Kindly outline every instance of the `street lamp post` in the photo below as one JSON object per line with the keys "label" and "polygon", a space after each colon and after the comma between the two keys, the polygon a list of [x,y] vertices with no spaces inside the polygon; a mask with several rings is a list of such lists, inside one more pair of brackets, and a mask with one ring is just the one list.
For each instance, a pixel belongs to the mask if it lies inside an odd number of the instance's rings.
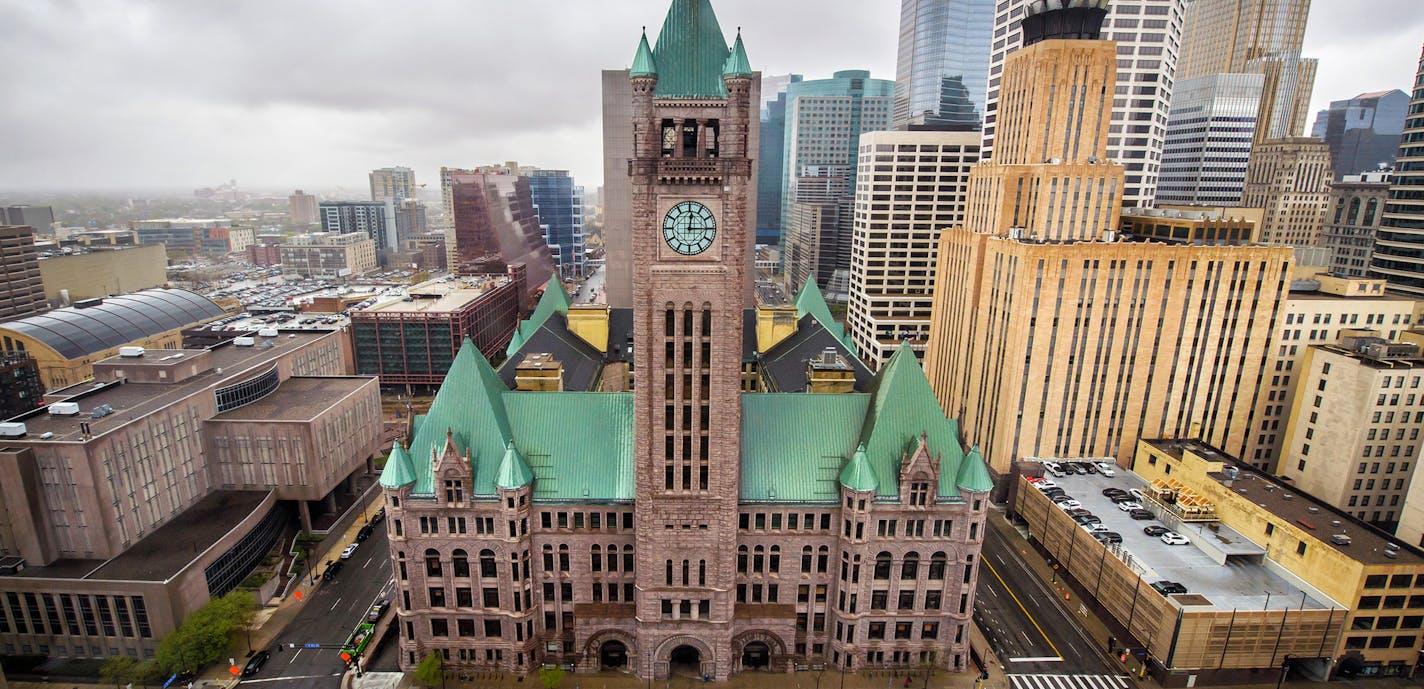
{"label": "street lamp post", "polygon": [[1293,654],[1286,654],[1282,662],[1281,671],[1276,685],[1276,689],[1280,689],[1286,676],[1288,673],[1289,665],[1293,657]]}

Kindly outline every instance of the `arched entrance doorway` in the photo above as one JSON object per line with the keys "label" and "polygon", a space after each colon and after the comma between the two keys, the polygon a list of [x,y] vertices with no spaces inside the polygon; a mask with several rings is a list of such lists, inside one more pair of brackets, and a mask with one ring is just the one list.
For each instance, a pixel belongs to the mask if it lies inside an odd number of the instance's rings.
{"label": "arched entrance doorway", "polygon": [[621,668],[627,666],[627,647],[623,642],[616,640],[611,640],[602,644],[599,651],[600,664],[602,668],[611,669]]}
{"label": "arched entrance doorway", "polygon": [[770,663],[770,649],[766,643],[759,641],[754,641],[746,644],[743,650],[741,664],[744,670],[766,669]]}
{"label": "arched entrance doorway", "polygon": [[675,676],[682,675],[688,675],[696,677],[702,677],[700,651],[691,645],[682,645],[673,649],[669,657],[669,666],[670,674]]}

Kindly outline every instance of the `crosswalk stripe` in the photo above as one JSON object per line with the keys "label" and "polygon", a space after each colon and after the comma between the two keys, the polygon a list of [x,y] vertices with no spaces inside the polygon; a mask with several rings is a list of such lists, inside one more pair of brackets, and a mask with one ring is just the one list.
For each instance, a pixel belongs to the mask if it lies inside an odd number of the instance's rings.
{"label": "crosswalk stripe", "polygon": [[1130,685],[1123,675],[1082,675],[1060,674],[1009,674],[1010,689],[1128,689]]}

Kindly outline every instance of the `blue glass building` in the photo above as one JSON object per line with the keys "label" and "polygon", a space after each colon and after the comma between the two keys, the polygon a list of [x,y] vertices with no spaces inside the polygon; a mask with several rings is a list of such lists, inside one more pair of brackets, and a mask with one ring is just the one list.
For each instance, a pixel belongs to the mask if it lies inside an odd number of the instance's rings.
{"label": "blue glass building", "polygon": [[533,170],[529,176],[531,194],[540,225],[550,252],[563,277],[580,276],[584,274],[586,262],[583,223],[584,212],[583,197],[583,187],[576,185],[567,170]]}
{"label": "blue glass building", "polygon": [[[896,129],[927,127],[956,129],[975,128],[981,124],[985,106],[995,7],[994,0],[902,0],[895,93],[894,120]],[[974,105],[971,109],[964,101],[964,95]]]}
{"label": "blue glass building", "polygon": [[786,92],[788,85],[802,81],[802,75],[790,74],[762,78],[761,94],[763,101],[760,114],[760,132],[758,158],[756,235],[755,244],[778,245],[781,239],[782,187],[784,159]]}

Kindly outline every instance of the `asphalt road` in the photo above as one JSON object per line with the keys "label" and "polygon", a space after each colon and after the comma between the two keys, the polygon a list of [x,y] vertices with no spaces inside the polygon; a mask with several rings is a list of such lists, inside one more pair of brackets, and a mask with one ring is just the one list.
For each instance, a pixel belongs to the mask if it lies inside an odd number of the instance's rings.
{"label": "asphalt road", "polygon": [[1095,642],[1085,636],[1064,611],[1052,592],[1028,567],[1012,544],[1018,536],[999,533],[1001,522],[990,520],[986,533],[976,591],[975,618],[990,643],[997,664],[1008,674],[1112,674],[1117,671],[1107,664]]}
{"label": "asphalt road", "polygon": [[[257,676],[243,680],[241,684],[265,687],[291,687],[339,689],[344,666],[339,656],[339,647],[365,614],[392,574],[386,531],[382,523],[358,549],[339,574],[319,586],[276,641],[282,650],[273,650],[273,656]],[[306,643],[322,644],[324,648],[317,649],[303,648]]]}
{"label": "asphalt road", "polygon": [[599,267],[594,273],[589,276],[573,299],[573,303],[598,303],[607,299],[600,300],[602,290],[604,290],[606,274],[605,268]]}

